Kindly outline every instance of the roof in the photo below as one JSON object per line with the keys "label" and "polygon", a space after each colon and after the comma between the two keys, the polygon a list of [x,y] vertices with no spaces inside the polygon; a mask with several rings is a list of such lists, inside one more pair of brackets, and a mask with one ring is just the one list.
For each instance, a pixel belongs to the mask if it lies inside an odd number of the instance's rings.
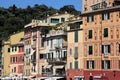
{"label": "roof", "polygon": [[88,12],[85,12],[81,14],[81,16],[85,16],[91,14],[96,13],[96,14],[101,12],[112,11],[110,12],[115,11],[119,11],[120,10],[120,6],[114,6],[116,7],[111,7],[103,8],[96,10]]}

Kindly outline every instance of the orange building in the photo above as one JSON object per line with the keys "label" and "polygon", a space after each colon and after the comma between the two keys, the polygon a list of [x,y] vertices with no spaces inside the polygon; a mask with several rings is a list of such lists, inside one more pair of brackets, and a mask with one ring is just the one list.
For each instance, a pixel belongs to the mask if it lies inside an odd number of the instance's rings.
{"label": "orange building", "polygon": [[116,6],[114,7],[108,8],[96,10],[96,11],[87,12],[82,14],[83,20],[83,24],[84,48],[84,80],[119,80],[120,78],[119,74],[120,74],[120,39],[120,6]]}

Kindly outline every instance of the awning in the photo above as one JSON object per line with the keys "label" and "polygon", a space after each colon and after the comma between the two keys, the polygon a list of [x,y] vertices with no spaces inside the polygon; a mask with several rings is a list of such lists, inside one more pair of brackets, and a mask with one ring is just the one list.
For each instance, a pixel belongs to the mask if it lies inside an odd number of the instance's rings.
{"label": "awning", "polygon": [[95,76],[92,78],[97,78],[95,79],[99,78],[98,79],[102,78],[102,76]]}
{"label": "awning", "polygon": [[61,69],[65,66],[54,66],[53,68],[57,69]]}
{"label": "awning", "polygon": [[73,76],[76,78],[84,78],[84,76]]}
{"label": "awning", "polygon": [[51,65],[47,65],[46,68],[51,68],[53,66]]}
{"label": "awning", "polygon": [[34,50],[30,53],[30,55],[34,55],[32,54],[36,51]]}

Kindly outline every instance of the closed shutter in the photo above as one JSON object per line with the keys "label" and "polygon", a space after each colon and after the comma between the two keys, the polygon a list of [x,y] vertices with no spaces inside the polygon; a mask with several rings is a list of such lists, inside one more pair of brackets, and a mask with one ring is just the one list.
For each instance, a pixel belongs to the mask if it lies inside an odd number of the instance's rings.
{"label": "closed shutter", "polygon": [[75,31],[75,42],[78,42],[78,31]]}
{"label": "closed shutter", "polygon": [[108,53],[110,53],[110,49],[111,51],[110,46],[110,45],[108,45]]}
{"label": "closed shutter", "polygon": [[104,53],[104,45],[102,45],[101,50],[102,48],[102,53]]}
{"label": "closed shutter", "polygon": [[75,61],[75,69],[78,69],[78,61]]}
{"label": "closed shutter", "polygon": [[94,20],[94,15],[91,15],[92,19],[92,23]]}
{"label": "closed shutter", "polygon": [[110,19],[110,13],[109,12],[107,13],[108,19]]}
{"label": "closed shutter", "polygon": [[86,63],[87,66],[87,69],[89,69],[89,61],[87,61],[87,65]]}
{"label": "closed shutter", "polygon": [[104,20],[104,14],[102,12],[102,20]]}
{"label": "closed shutter", "polygon": [[89,30],[89,38],[92,38],[92,30]]}
{"label": "closed shutter", "polygon": [[107,66],[109,70],[110,68],[110,60],[107,61],[108,66]]}
{"label": "closed shutter", "polygon": [[94,61],[92,61],[92,67],[94,70]]}
{"label": "closed shutter", "polygon": [[87,16],[87,22],[89,22],[89,16]]}
{"label": "closed shutter", "polygon": [[108,37],[108,28],[105,28],[104,31],[104,37]]}
{"label": "closed shutter", "polygon": [[103,70],[104,68],[104,61],[102,61],[102,65],[101,66]]}
{"label": "closed shutter", "polygon": [[92,46],[89,46],[89,55],[93,54],[92,53]]}

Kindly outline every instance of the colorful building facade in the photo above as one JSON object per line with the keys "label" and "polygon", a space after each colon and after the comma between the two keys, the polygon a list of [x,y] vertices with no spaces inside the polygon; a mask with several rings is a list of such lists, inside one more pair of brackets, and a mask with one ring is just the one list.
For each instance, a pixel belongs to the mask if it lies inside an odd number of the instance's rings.
{"label": "colorful building facade", "polygon": [[8,48],[8,49],[10,56],[10,66],[9,64],[10,68],[10,77],[14,78],[17,77],[15,78],[21,77],[22,74],[23,76],[24,62],[24,48],[23,50],[24,46],[24,45],[22,41],[21,41],[23,38],[24,34],[23,30],[22,32],[19,32],[14,34],[10,36],[10,48]]}
{"label": "colorful building facade", "polygon": [[84,68],[83,65],[84,64],[83,61],[83,53],[84,55],[83,47],[84,49],[83,44],[83,28],[81,24],[82,24],[82,20],[75,20],[77,21],[73,21],[69,22],[67,30],[67,38],[68,42],[67,40],[68,45],[67,52],[67,70],[66,77],[67,75],[67,80],[82,80],[84,79],[83,68]]}
{"label": "colorful building facade", "polygon": [[[119,44],[119,25],[120,27],[119,20],[119,11],[120,7],[118,6],[114,7],[113,7],[96,11],[87,13],[83,13],[83,19],[84,43],[84,70],[85,80],[96,80],[96,79],[100,80],[105,79],[103,80],[108,80],[115,79],[113,80],[119,79],[118,73],[119,75],[120,73],[120,65],[119,57],[120,59],[119,52],[120,49]],[[91,16],[93,17],[90,17]]]}

